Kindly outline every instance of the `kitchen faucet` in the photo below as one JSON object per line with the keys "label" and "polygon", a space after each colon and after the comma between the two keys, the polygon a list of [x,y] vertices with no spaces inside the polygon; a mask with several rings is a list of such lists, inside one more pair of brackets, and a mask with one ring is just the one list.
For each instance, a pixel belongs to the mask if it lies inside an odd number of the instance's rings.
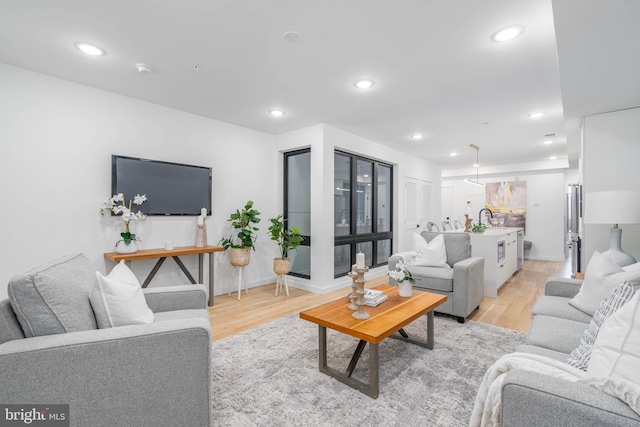
{"label": "kitchen faucet", "polygon": [[491,210],[487,208],[484,208],[479,211],[479,225],[482,225],[481,216],[483,211],[485,211],[485,210],[489,212],[491,218],[493,218],[493,215]]}

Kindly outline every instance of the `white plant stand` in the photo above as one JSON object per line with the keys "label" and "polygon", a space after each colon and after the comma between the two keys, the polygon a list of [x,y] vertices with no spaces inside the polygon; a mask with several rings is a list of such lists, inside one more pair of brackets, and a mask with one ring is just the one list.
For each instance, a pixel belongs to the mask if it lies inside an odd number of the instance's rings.
{"label": "white plant stand", "polygon": [[287,281],[286,274],[280,274],[279,276],[278,274],[276,285],[275,296],[278,296],[278,292],[281,292],[283,284],[286,292],[286,295],[289,296],[289,293]]}
{"label": "white plant stand", "polygon": [[[242,285],[244,282],[245,293],[248,294],[248,290],[246,282],[246,278],[245,273],[244,266],[233,266],[234,270],[232,274],[232,283],[233,281],[233,277],[237,271],[238,273],[238,300],[242,299],[241,298],[241,293]],[[229,296],[231,295],[231,291],[230,289],[228,294]]]}

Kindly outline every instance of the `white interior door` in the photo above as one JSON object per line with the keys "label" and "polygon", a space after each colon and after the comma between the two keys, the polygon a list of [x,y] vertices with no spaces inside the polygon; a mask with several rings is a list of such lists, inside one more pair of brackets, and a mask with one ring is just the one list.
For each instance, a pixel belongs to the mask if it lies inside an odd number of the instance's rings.
{"label": "white interior door", "polygon": [[446,221],[448,220],[453,227],[452,210],[452,187],[441,187],[441,220]]}
{"label": "white interior door", "polygon": [[412,237],[414,233],[418,233],[426,229],[426,223],[432,219],[431,182],[424,181],[408,177],[405,177],[405,190],[404,199],[405,203],[404,238],[403,247],[399,248],[400,251],[408,251],[413,249]]}

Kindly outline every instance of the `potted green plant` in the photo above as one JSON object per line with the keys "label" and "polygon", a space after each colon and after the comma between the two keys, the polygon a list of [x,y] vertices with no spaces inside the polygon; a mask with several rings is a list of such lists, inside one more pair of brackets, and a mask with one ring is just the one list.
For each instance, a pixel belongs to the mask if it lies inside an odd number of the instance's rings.
{"label": "potted green plant", "polygon": [[245,266],[249,264],[250,258],[250,249],[255,250],[256,232],[260,229],[252,225],[260,222],[260,212],[253,208],[253,201],[249,200],[242,209],[232,213],[227,221],[231,222],[232,227],[238,231],[237,235],[226,238],[222,238],[219,243],[225,250],[230,248],[230,261],[233,266]]}
{"label": "potted green plant", "polygon": [[484,233],[487,227],[481,224],[477,223],[472,226],[471,231],[474,233]]}
{"label": "potted green plant", "polygon": [[276,217],[270,219],[271,225],[268,230],[268,234],[271,236],[271,240],[276,241],[280,249],[280,257],[274,259],[274,272],[279,275],[286,274],[290,271],[290,261],[287,257],[288,250],[296,250],[303,240],[303,238],[296,227],[289,228],[285,228],[285,220],[281,214]]}

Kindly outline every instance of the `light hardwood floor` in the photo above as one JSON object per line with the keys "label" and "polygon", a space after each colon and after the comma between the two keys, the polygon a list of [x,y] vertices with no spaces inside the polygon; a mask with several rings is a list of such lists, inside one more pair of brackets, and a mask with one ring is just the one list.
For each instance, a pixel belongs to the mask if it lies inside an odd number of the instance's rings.
{"label": "light hardwood floor", "polygon": [[[243,292],[241,300],[237,301],[237,292],[227,295],[215,296],[215,306],[209,308],[212,330],[212,339],[215,341],[281,317],[296,313],[312,306],[345,296],[350,287],[322,295],[289,287],[290,295],[281,293],[275,297],[275,283],[250,289],[248,295]],[[479,309],[470,315],[470,319],[524,332],[529,330],[531,309],[538,296],[543,294],[545,280],[551,276],[570,277],[570,263],[532,260],[525,260],[523,269],[512,276],[500,289],[497,298],[484,298]],[[387,276],[367,280],[366,288],[388,282]]]}

